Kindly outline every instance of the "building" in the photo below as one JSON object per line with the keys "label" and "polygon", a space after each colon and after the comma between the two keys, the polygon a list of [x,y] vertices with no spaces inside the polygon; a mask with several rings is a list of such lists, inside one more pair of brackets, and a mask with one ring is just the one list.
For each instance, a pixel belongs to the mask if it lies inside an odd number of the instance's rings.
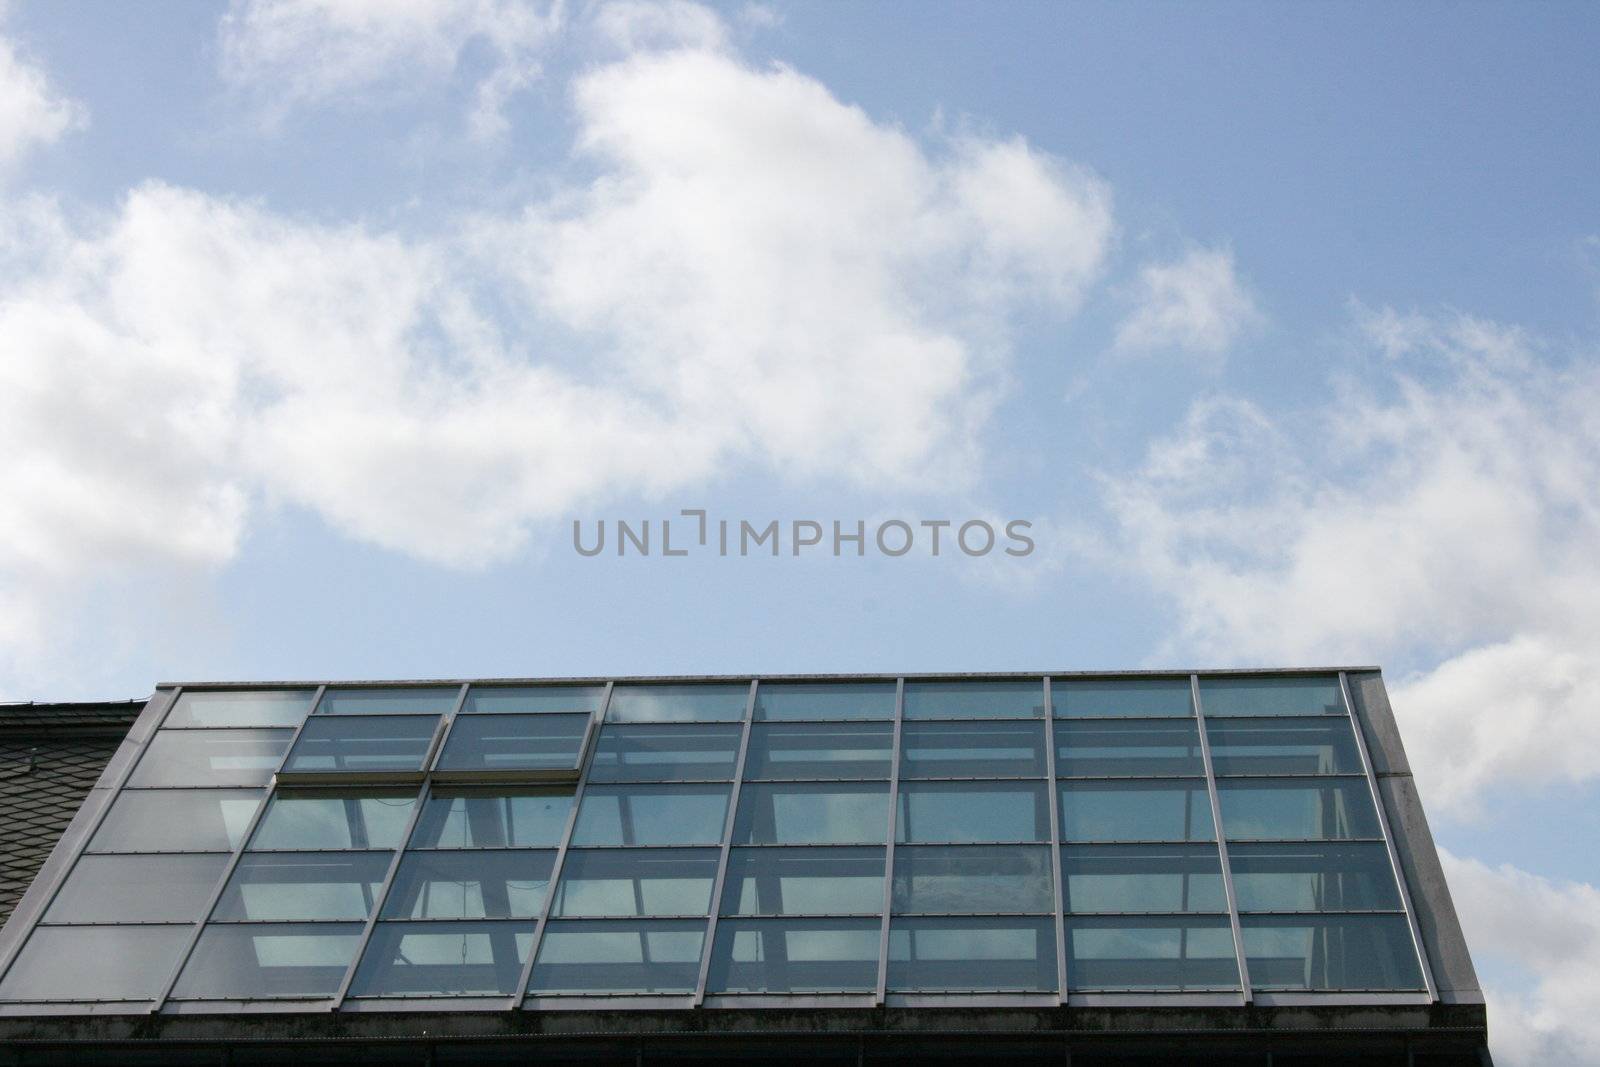
{"label": "building", "polygon": [[0,1061],[14,1063],[573,1063],[729,1060],[860,1063],[991,1062],[1434,1065],[1487,1064],[1485,1008],[1377,669],[1255,672],[718,678],[159,686],[0,933]]}

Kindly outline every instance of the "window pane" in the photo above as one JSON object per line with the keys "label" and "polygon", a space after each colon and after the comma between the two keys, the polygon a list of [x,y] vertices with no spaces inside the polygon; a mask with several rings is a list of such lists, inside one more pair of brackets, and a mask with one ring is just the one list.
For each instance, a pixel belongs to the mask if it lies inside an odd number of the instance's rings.
{"label": "window pane", "polygon": [[266,784],[274,774],[293,734],[292,730],[228,730],[158,731],[147,747],[127,785],[131,787],[196,786],[244,786]]}
{"label": "window pane", "polygon": [[1042,718],[1044,699],[1042,679],[1010,681],[906,682],[904,714],[907,719],[930,718]]}
{"label": "window pane", "polygon": [[420,771],[430,748],[438,720],[434,716],[368,716],[314,717],[307,722],[282,769],[292,772],[393,772]]}
{"label": "window pane", "polygon": [[218,903],[213,919],[247,921],[364,920],[369,916],[391,860],[390,852],[353,852],[349,853],[245,853]]}
{"label": "window pane", "polygon": [[1052,707],[1055,715],[1065,717],[1190,717],[1193,711],[1189,678],[1145,678],[1112,680],[1052,678]]}
{"label": "window pane", "polygon": [[1213,845],[1191,846],[1072,846],[1062,849],[1065,909],[1072,913],[1155,913],[1222,912],[1227,910],[1218,849]]}
{"label": "window pane", "polygon": [[744,717],[749,691],[748,684],[715,684],[711,685],[630,685],[614,687],[610,705],[606,715],[606,722],[674,722],[741,721]]}
{"label": "window pane", "polygon": [[546,714],[542,715],[494,715],[460,716],[454,721],[437,764],[439,770],[556,770],[575,771],[591,718],[587,715]]}
{"label": "window pane", "polygon": [[896,913],[1029,912],[1052,912],[1054,908],[1049,849],[1041,847],[1009,846],[912,847],[897,848],[894,871],[893,908]]}
{"label": "window pane", "polygon": [[591,781],[729,780],[734,772],[742,726],[735,724],[641,724],[637,725],[608,725],[601,731],[590,766]]}
{"label": "window pane", "polygon": [[860,723],[757,723],[752,725],[745,774],[746,780],[813,778],[836,779],[889,778],[893,744],[893,723],[864,722]]}
{"label": "window pane", "polygon": [[94,923],[115,922],[197,921],[229,858],[220,854],[204,855],[136,856],[85,856],[80,858],[44,916],[45,921]]}
{"label": "window pane", "polygon": [[728,794],[727,786],[659,786],[643,788],[598,787],[589,789],[584,795],[572,841],[576,846],[720,844],[723,836]]}
{"label": "window pane", "polygon": [[722,904],[722,914],[759,915],[879,914],[883,905],[885,857],[883,848],[737,848],[730,851]]}
{"label": "window pane", "polygon": [[1111,990],[1183,990],[1238,989],[1239,978],[1230,924],[1226,917],[1151,917],[1136,918],[1072,917],[1067,922],[1068,980],[1072,991]]}
{"label": "window pane", "polygon": [[0,983],[0,999],[78,1001],[157,998],[193,928],[187,925],[178,926],[37,927]]}
{"label": "window pane", "polygon": [[1243,940],[1253,987],[1260,989],[1335,990],[1422,990],[1423,979],[1406,921],[1401,915],[1335,915],[1329,916],[1272,917],[1248,916],[1241,918]]}
{"label": "window pane", "polygon": [[1044,991],[1056,989],[1055,928],[1053,918],[909,918],[892,920],[889,937],[888,988],[900,991]]}
{"label": "window pane", "polygon": [[573,800],[570,788],[564,791],[538,790],[511,792],[458,791],[433,790],[413,834],[411,848],[556,847],[564,831]]}
{"label": "window pane", "polygon": [[741,789],[733,840],[741,844],[881,844],[886,839],[888,812],[888,783],[792,783],[788,784],[748,784]]}
{"label": "window pane", "polygon": [[163,723],[163,728],[216,727],[297,727],[309,712],[315,689],[272,691],[202,691],[192,690],[183,692]]}
{"label": "window pane", "polygon": [[516,992],[533,938],[534,924],[522,922],[437,923],[431,922],[378,922],[351,985],[351,995],[362,996],[447,994],[452,995],[509,995]]}
{"label": "window pane", "polygon": [[408,852],[403,858],[383,908],[383,918],[440,919],[537,918],[547,894],[554,852],[525,850]]}
{"label": "window pane", "polygon": [[708,914],[719,855],[716,850],[651,850],[570,851],[566,856],[552,914],[567,917],[638,916],[684,916]]}
{"label": "window pane", "polygon": [[725,919],[718,924],[708,979],[708,992],[840,992],[875,990],[881,921],[873,919]]}
{"label": "window pane", "polygon": [[1044,776],[1047,770],[1043,726],[1040,722],[906,722],[902,727],[901,777],[949,777]]}
{"label": "window pane", "polygon": [[152,791],[125,791],[119,794],[92,840],[88,851],[102,852],[119,851],[232,851],[239,845],[264,794],[259,790],[222,789],[214,790]]}
{"label": "window pane", "polygon": [[1330,717],[1321,718],[1267,718],[1208,721],[1207,733],[1216,774],[1299,774],[1364,773],[1349,719]]}
{"label": "window pane", "polygon": [[1239,908],[1243,911],[1399,910],[1402,906],[1385,847],[1381,844],[1240,844],[1230,847],[1230,862]]}
{"label": "window pane", "polygon": [[528,988],[533,993],[692,993],[697,982],[706,922],[702,920],[684,921],[551,921],[546,928]]}
{"label": "window pane", "polygon": [[315,850],[330,849],[393,849],[399,847],[416,798],[415,793],[393,794],[297,794],[280,792],[273,799],[249,845],[251,849]]}
{"label": "window pane", "polygon": [[452,711],[459,697],[459,687],[452,686],[431,688],[359,689],[329,689],[316,709],[317,714],[418,715],[442,716]]}
{"label": "window pane", "polygon": [[755,718],[759,720],[811,720],[824,719],[845,720],[894,718],[895,683],[762,683],[757,690]]}
{"label": "window pane", "polygon": [[1321,840],[1382,837],[1368,786],[1364,779],[1343,778],[1317,781],[1301,779],[1270,780],[1224,779],[1217,783],[1225,833],[1230,840],[1312,839]]}
{"label": "window pane", "polygon": [[1316,715],[1347,716],[1337,677],[1312,677],[1200,678],[1201,704],[1207,717],[1224,716],[1261,716]]}
{"label": "window pane", "polygon": [[1057,724],[1054,732],[1058,750],[1057,773],[1063,777],[1088,776],[1157,776],[1204,775],[1197,721],[1130,721],[1069,722]]}
{"label": "window pane", "polygon": [[901,782],[896,829],[896,842],[1007,842],[1044,841],[1049,839],[1049,819],[1046,784],[1041,782],[1001,782]]}
{"label": "window pane", "polygon": [[207,925],[172,992],[174,999],[227,999],[331,996],[336,992],[360,941],[361,923],[341,924],[283,924]]}
{"label": "window pane", "polygon": [[1214,826],[1205,782],[1197,780],[1151,781],[1077,781],[1060,784],[1062,840],[1116,842],[1214,840]]}
{"label": "window pane", "polygon": [[473,686],[462,709],[466,713],[577,713],[591,714],[598,711],[604,694],[604,686],[554,686],[518,687]]}

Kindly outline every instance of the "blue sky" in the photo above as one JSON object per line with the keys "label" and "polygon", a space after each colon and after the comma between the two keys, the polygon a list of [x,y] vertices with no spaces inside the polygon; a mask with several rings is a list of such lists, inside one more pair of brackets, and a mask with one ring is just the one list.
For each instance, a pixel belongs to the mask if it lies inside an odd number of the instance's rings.
{"label": "blue sky", "polygon": [[[0,697],[38,699],[145,694],[156,680],[1008,669],[1381,663],[1493,1005],[1496,1053],[1509,1064],[1599,1059],[1600,861],[1583,844],[1600,838],[1600,372],[1599,19],[1591,6],[1379,5],[527,4],[504,0],[253,0],[231,4],[0,4],[0,580]],[[787,530],[781,557],[585,558],[572,551],[571,521],[670,519],[686,507]],[[1031,521],[1033,554],[852,556],[788,551],[790,522]]]}

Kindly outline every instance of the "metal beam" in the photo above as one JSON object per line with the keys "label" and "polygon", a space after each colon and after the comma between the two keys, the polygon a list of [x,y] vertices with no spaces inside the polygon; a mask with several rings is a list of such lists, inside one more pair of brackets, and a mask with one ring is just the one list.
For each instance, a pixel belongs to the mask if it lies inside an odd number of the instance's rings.
{"label": "metal beam", "polygon": [[874,999],[875,1006],[884,1005],[886,992],[894,871],[895,845],[897,830],[898,790],[901,760],[905,677],[896,678],[895,704],[888,798],[888,808],[885,853],[884,884],[878,962]]}
{"label": "metal beam", "polygon": [[751,679],[749,691],[729,797],[717,869],[713,883],[708,920],[694,994],[693,1005],[697,1007],[703,1006],[720,910],[720,903],[724,889],[727,865],[729,860],[740,791],[745,768],[752,721],[757,698],[759,679]]}
{"label": "metal beam", "polygon": [[1230,924],[1236,952],[1243,1004],[1248,1005],[1252,1002],[1253,996],[1237,903],[1232,877],[1216,779],[1208,740],[1207,727],[1197,674],[1191,674],[1190,679],[1191,694],[1205,776]]}
{"label": "metal beam", "polygon": [[1069,988],[1066,954],[1063,873],[1060,843],[1061,838],[1057,765],[1057,751],[1054,737],[1051,680],[1047,674],[1043,679],[1043,705],[1047,768],[1051,863],[1051,879],[1053,891],[1058,1004],[1066,1004]]}

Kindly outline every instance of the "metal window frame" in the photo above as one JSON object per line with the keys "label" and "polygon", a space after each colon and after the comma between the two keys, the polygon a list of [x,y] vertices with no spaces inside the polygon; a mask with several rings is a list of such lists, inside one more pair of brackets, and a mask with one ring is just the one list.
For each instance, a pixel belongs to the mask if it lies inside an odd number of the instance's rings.
{"label": "metal window frame", "polygon": [[1198,674],[1190,674],[1191,698],[1198,728],[1206,785],[1214,827],[1215,842],[1218,849],[1228,916],[1236,954],[1242,1004],[1248,1007],[1253,1001],[1253,993],[1243,939],[1242,927],[1227,849],[1227,837],[1223,823],[1218,789],[1210,748]]}

